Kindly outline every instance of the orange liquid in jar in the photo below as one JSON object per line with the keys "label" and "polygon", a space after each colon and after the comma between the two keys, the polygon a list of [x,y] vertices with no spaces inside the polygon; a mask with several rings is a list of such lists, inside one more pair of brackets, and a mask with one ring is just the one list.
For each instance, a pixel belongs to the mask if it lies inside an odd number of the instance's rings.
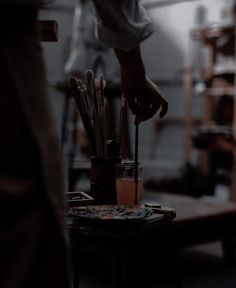
{"label": "orange liquid in jar", "polygon": [[[116,186],[117,204],[120,205],[135,205],[135,187],[136,185],[134,179],[125,179],[120,178],[116,179]],[[143,188],[143,182],[142,180],[138,180],[137,195],[137,204],[139,207],[141,203],[141,199]]]}

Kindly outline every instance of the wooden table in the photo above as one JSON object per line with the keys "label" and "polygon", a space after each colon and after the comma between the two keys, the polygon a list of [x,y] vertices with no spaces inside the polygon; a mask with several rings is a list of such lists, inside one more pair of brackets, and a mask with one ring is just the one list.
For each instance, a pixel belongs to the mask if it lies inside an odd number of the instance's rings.
{"label": "wooden table", "polygon": [[164,206],[168,206],[174,208],[176,212],[176,217],[173,222],[175,231],[178,248],[183,248],[195,245],[216,241],[221,241],[226,264],[230,265],[234,262],[235,252],[236,221],[236,203],[232,202],[220,203],[215,203],[205,200],[187,196],[164,193],[145,191],[143,197],[143,202],[157,202]]}
{"label": "wooden table", "polygon": [[155,192],[144,191],[143,198],[143,203],[148,202],[156,202],[162,205],[174,208],[176,212],[176,218],[172,219],[170,216],[162,215],[156,215],[141,222],[124,224],[120,223],[97,223],[91,224],[81,223],[78,225],[69,224],[73,254],[74,282],[74,288],[77,288],[79,284],[79,265],[82,265],[79,260],[80,250],[89,251],[102,256],[110,260],[115,288],[131,287],[133,278],[139,274],[137,269],[136,274],[131,271],[137,264],[137,250],[139,258],[141,250],[149,249],[148,255],[145,261],[150,261],[154,254],[155,249],[158,245],[158,239],[160,235],[165,235],[171,252],[168,256],[172,265],[172,278],[175,277],[177,287],[181,287],[181,281],[176,264],[177,260],[174,239],[176,236],[177,249],[183,248],[213,241],[222,241],[226,263],[231,264],[234,260],[234,255],[235,247],[234,243],[236,228],[236,204],[231,202],[227,203],[217,204],[186,196]]}
{"label": "wooden table", "polygon": [[[146,248],[153,248],[149,251],[154,251],[158,241],[153,240],[164,234],[168,248],[166,253],[166,257],[170,257],[170,267],[174,281],[177,287],[182,287],[178,277],[178,273],[176,263],[176,255],[175,244],[172,226],[173,220],[173,216],[169,215],[163,215],[155,214],[142,220],[130,221],[90,221],[79,221],[76,223],[69,223],[69,227],[71,243],[73,267],[73,287],[76,288],[79,286],[79,265],[82,265],[80,255],[81,250],[91,252],[102,257],[106,257],[110,261],[113,278],[114,288],[143,287],[136,281],[142,273],[142,265],[150,265],[150,257],[154,255],[149,253]],[[142,255],[146,255],[146,262],[142,262]]]}

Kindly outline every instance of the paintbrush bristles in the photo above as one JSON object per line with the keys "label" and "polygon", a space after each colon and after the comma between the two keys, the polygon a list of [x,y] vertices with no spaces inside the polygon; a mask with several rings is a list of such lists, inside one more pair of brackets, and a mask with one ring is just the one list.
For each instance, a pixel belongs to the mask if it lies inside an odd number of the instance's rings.
{"label": "paintbrush bristles", "polygon": [[101,75],[99,79],[95,79],[92,71],[88,69],[85,73],[85,83],[75,77],[70,77],[69,81],[69,85],[72,91],[72,93],[81,116],[82,121],[90,142],[92,148],[93,156],[101,157],[102,158],[107,157],[106,136],[106,132],[105,109],[104,90],[106,83]]}

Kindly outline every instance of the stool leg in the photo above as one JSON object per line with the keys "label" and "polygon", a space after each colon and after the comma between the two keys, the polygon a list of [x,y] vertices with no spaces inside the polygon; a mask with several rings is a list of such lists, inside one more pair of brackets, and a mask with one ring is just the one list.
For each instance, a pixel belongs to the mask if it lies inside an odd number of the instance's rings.
{"label": "stool leg", "polygon": [[173,273],[175,278],[175,287],[178,288],[183,288],[183,282],[182,275],[180,267],[180,261],[178,253],[178,251],[176,243],[176,237],[173,225],[171,225],[170,230],[169,240],[170,254],[170,260],[172,264]]}
{"label": "stool leg", "polygon": [[235,262],[236,250],[236,246],[234,241],[233,238],[229,237],[227,237],[221,241],[223,251],[224,259],[224,260],[226,267],[230,268],[234,266]]}
{"label": "stool leg", "polygon": [[127,283],[127,275],[128,277],[127,268],[127,251],[124,246],[126,245],[119,244],[121,245],[116,245],[116,247],[114,251],[113,249],[112,266],[113,286],[115,288],[128,288]]}
{"label": "stool leg", "polygon": [[71,240],[71,252],[72,270],[72,288],[79,288],[80,284],[79,269],[79,260],[80,262],[79,255],[79,250],[78,245],[79,247],[78,241],[75,241],[72,235]]}

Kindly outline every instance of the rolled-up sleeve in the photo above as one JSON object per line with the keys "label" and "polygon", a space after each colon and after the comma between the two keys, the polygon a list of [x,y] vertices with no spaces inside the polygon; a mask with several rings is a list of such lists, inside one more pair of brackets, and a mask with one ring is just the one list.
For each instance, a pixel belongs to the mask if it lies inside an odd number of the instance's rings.
{"label": "rolled-up sleeve", "polygon": [[149,16],[139,0],[93,0],[96,8],[97,21],[96,30],[96,36],[104,45],[126,51],[129,51],[136,47],[143,41],[151,35],[154,31],[154,27]]}

